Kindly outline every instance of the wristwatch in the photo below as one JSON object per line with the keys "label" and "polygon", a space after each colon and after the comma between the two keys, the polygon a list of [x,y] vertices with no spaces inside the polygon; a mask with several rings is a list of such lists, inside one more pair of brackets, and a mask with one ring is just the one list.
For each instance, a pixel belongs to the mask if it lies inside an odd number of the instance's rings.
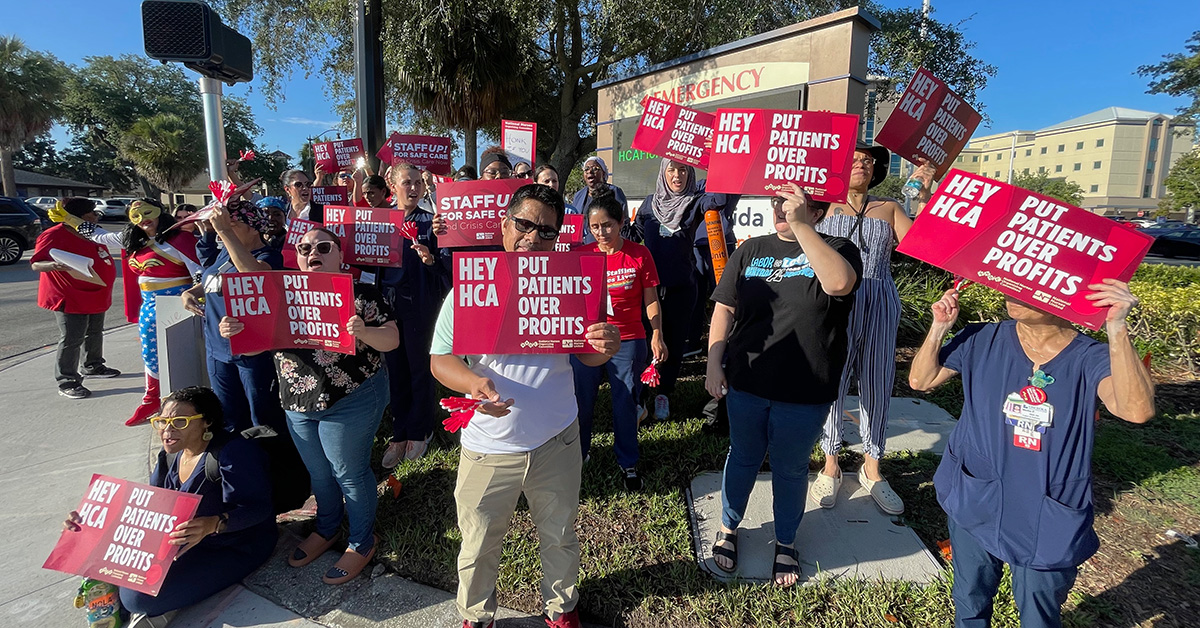
{"label": "wristwatch", "polygon": [[229,513],[224,512],[217,515],[218,519],[216,528],[212,534],[214,535],[219,534],[224,532],[229,518]]}

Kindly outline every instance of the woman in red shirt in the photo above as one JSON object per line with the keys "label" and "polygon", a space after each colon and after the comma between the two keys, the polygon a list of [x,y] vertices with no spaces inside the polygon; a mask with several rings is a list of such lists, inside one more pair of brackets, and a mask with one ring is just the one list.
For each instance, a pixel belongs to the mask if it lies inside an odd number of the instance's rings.
{"label": "woman in red shirt", "polygon": [[[38,306],[54,312],[61,335],[57,348],[55,373],[60,395],[81,400],[92,393],[82,385],[83,377],[113,377],[121,373],[105,365],[103,355],[103,329],[105,313],[111,305],[116,270],[107,248],[89,241],[68,225],[58,224],[46,230],[38,237],[31,260],[31,268],[39,274]],[[94,209],[95,203],[88,198],[74,197],[63,200],[61,212],[78,221],[94,224],[99,218]],[[84,368],[81,374],[79,366],[81,348],[83,353]],[[86,266],[85,273],[75,269],[81,265]]]}
{"label": "woman in red shirt", "polygon": [[623,204],[610,193],[594,198],[584,219],[597,241],[577,249],[586,252],[603,252],[606,256],[607,286],[610,299],[610,320],[621,332],[621,349],[604,365],[596,367],[586,366],[572,355],[582,450],[586,459],[590,443],[596,395],[603,377],[607,373],[612,395],[615,452],[627,491],[640,490],[642,482],[636,471],[638,456],[637,431],[639,420],[646,410],[637,407],[641,391],[640,374],[647,365],[647,346],[645,329],[642,323],[642,311],[646,313],[653,330],[649,348],[656,363],[667,359],[667,348],[662,335],[660,310],[656,288],[659,282],[653,259],[646,247],[623,238],[620,233],[625,214]]}

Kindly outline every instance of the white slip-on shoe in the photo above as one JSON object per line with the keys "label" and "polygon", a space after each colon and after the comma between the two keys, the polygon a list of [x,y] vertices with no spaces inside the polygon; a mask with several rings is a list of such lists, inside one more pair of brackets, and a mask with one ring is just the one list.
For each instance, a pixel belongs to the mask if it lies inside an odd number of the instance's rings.
{"label": "white slip-on shoe", "polygon": [[822,472],[818,472],[816,479],[810,486],[810,497],[822,508],[829,509],[835,506],[842,479],[840,477],[833,477],[826,475]]}
{"label": "white slip-on shoe", "polygon": [[881,510],[890,515],[901,515],[904,511],[904,504],[902,499],[890,486],[886,480],[874,481],[869,480],[861,471],[859,477],[860,485],[868,491]]}

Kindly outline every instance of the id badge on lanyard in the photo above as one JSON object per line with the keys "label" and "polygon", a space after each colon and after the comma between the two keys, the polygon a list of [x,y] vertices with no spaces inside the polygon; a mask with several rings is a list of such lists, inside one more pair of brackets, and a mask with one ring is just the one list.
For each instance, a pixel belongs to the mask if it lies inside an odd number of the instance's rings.
{"label": "id badge on lanyard", "polygon": [[1004,401],[1003,410],[1005,417],[1005,423],[1013,428],[1013,445],[1031,451],[1041,451],[1043,438],[1048,428],[1053,425],[1054,408],[1048,401],[1048,396],[1044,389],[1055,380],[1039,369],[1029,379],[1031,385],[1024,387],[1020,391],[1009,394]]}

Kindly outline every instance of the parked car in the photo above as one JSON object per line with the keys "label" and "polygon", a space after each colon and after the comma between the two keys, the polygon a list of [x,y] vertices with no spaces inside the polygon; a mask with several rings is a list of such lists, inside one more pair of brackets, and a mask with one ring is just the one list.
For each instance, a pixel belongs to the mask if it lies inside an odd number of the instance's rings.
{"label": "parked car", "polygon": [[142,199],[139,197],[114,197],[110,200],[118,201],[127,207],[134,201]]}
{"label": "parked car", "polygon": [[21,199],[0,196],[0,265],[10,265],[20,260],[24,252],[33,246],[42,230],[42,224],[38,215],[31,206]]}
{"label": "parked car", "polygon": [[59,200],[57,197],[49,196],[40,196],[26,199],[26,202],[36,208],[47,210],[52,209]]}
{"label": "parked car", "polygon": [[96,204],[95,208],[101,219],[122,218],[126,215],[126,204],[116,199],[91,198]]}
{"label": "parked car", "polygon": [[1200,258],[1200,229],[1192,228],[1185,229],[1164,229],[1148,230],[1145,231],[1156,238],[1149,250],[1147,254],[1171,258],[1179,257]]}

